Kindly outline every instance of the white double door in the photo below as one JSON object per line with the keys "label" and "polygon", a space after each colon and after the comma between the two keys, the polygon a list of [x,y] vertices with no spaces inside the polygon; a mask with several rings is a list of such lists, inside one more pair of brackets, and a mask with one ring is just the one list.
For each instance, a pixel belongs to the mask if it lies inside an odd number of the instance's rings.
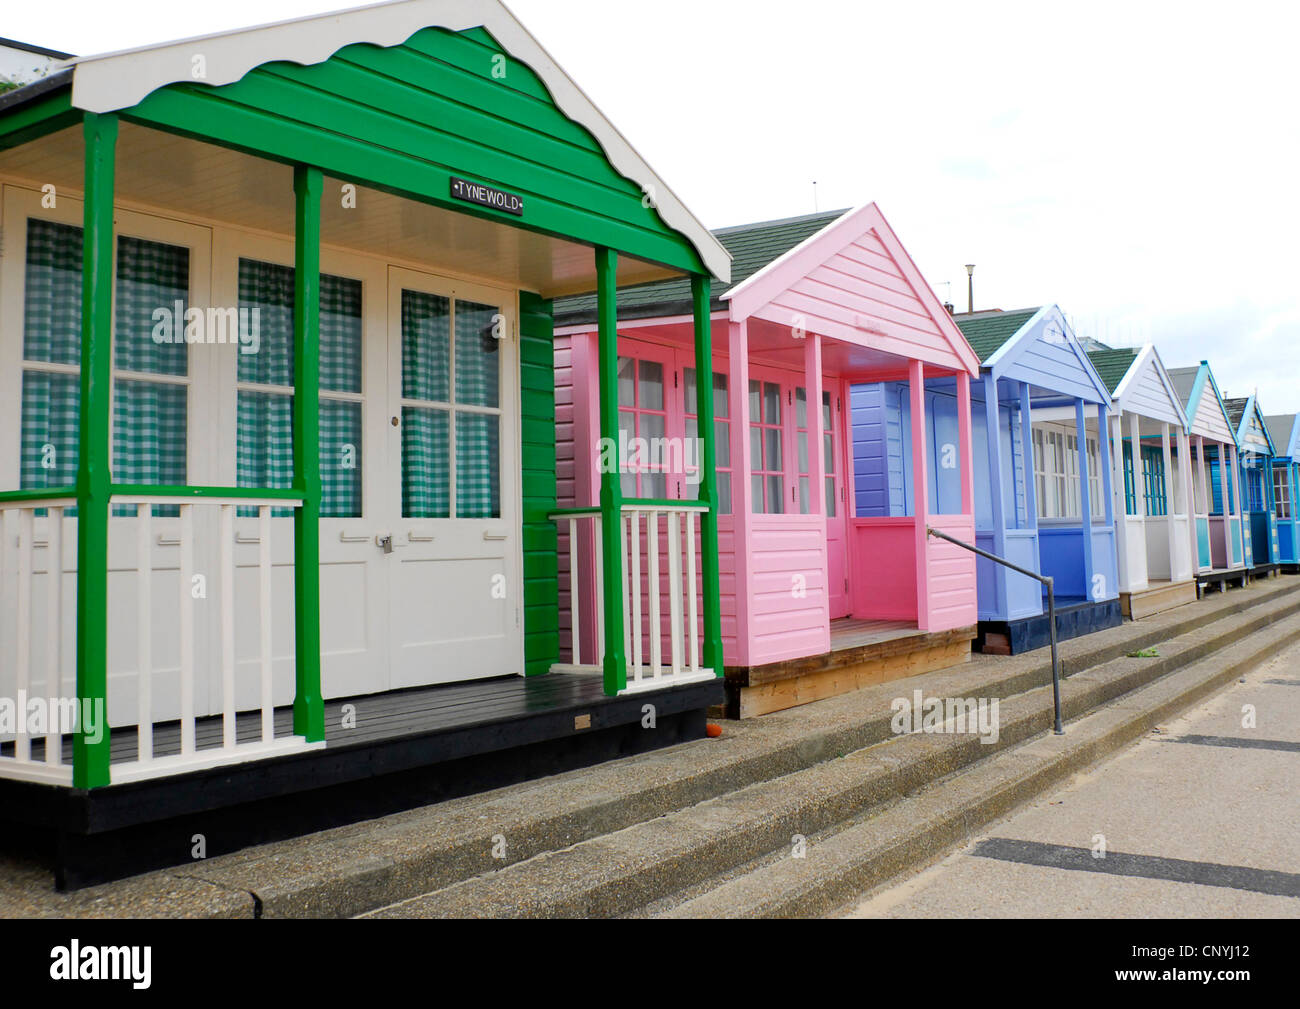
{"label": "white double door", "polygon": [[383,312],[366,311],[365,354],[368,376],[361,429],[371,458],[362,460],[365,492],[361,518],[321,518],[322,685],[326,698],[518,673],[523,669],[518,373],[514,293],[390,267],[386,271]]}
{"label": "white double door", "polygon": [[[361,445],[331,446],[362,471],[359,515],[322,515],[320,526],[320,597],[323,694],[327,699],[523,672],[518,346],[515,319],[516,293],[325,253],[321,272],[362,282],[362,341],[360,394],[334,399],[360,404]],[[293,697],[293,519],[274,518],[276,703],[287,703]],[[244,611],[239,651],[239,705],[256,704],[258,617]],[[237,546],[238,583],[254,589],[256,546]],[[240,542],[256,543],[256,518],[237,521]],[[213,665],[209,692],[212,710],[219,711],[220,680]],[[322,453],[322,481],[329,484],[331,466],[345,464]]]}

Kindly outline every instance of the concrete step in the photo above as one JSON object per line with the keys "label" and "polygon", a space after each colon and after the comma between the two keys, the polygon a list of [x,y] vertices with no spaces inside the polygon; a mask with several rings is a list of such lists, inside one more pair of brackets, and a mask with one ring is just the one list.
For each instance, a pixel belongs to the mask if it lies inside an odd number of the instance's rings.
{"label": "concrete step", "polygon": [[[350,916],[415,897],[662,817],[773,779],[803,771],[889,739],[892,699],[921,687],[926,696],[1007,698],[1051,683],[1047,650],[1011,657],[978,656],[955,668],[879,685],[750,721],[725,723],[722,738],[707,739],[249,849],[186,866],[135,877],[128,885],[92,888],[65,896],[32,883],[13,895],[26,912],[65,916],[126,914],[170,916],[177,913],[174,893],[198,890],[212,896],[206,906],[189,900],[186,913],[216,915],[251,913],[263,917]],[[1165,643],[1196,629],[1232,634],[1300,609],[1300,575],[1208,596],[1195,604],[1064,643],[1060,651],[1067,676],[1157,644],[1162,656],[1152,668],[1168,672],[1174,652]],[[1035,732],[1051,726],[1041,711]]]}
{"label": "concrete step", "polygon": [[[437,890],[381,910],[379,915],[445,917],[482,916],[609,916],[632,913],[682,890],[790,848],[793,838],[816,836],[1035,736],[1051,726],[1052,697],[1049,686],[1037,686],[1000,699],[999,739],[989,744],[970,734],[892,734],[887,711],[882,739],[831,759],[763,780],[673,812]],[[1300,596],[1293,592],[1270,597],[1245,612],[1224,613],[1160,644],[1156,657],[1117,657],[1068,679],[1063,687],[1065,717],[1074,718],[1233,645],[1243,636],[1281,620],[1300,619]],[[893,683],[895,693],[910,694],[909,684]],[[986,689],[968,696],[991,698]]]}
{"label": "concrete step", "polygon": [[1258,630],[1070,724],[1064,737],[1045,732],[938,781],[906,800],[810,841],[802,858],[771,859],[747,873],[719,879],[716,886],[701,887],[681,901],[662,903],[655,911],[664,917],[797,917],[833,914],[871,890],[941,859],[1017,806],[1117,750],[1274,655],[1278,649],[1300,639],[1300,616],[1293,615],[1265,630]]}

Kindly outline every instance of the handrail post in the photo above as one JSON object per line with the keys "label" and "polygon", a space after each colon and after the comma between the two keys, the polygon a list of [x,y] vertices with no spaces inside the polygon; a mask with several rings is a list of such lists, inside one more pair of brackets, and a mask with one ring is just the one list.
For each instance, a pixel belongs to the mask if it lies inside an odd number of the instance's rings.
{"label": "handrail post", "polygon": [[939,538],[1039,582],[1046,587],[1048,598],[1049,635],[1050,644],[1052,677],[1054,699],[1054,734],[1063,736],[1064,732],[1061,712],[1060,679],[1053,578],[1028,570],[1005,559],[926,525],[927,535]]}

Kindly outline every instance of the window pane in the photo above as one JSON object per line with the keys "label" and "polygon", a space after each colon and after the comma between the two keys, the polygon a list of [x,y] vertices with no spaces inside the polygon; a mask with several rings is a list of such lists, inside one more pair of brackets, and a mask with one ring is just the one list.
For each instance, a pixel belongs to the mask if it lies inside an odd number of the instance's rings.
{"label": "window pane", "polygon": [[664,368],[658,361],[638,361],[638,389],[639,397],[638,406],[643,409],[660,410],[664,409]]}
{"label": "window pane", "polygon": [[320,389],[324,391],[360,393],[362,389],[362,286],[359,281],[322,274],[321,280],[320,339],[320,362],[319,377]]}
{"label": "window pane", "polygon": [[402,517],[421,518],[450,517],[449,475],[450,467],[448,412],[441,410],[416,407],[402,407]]}
{"label": "window pane", "polygon": [[717,478],[718,504],[719,514],[732,514],[731,490],[731,475],[727,473],[718,473]]}
{"label": "window pane", "polygon": [[[429,401],[445,402],[450,400],[450,303],[447,298],[421,292],[402,290],[402,394],[405,398]],[[411,517],[429,517],[424,514]]]}
{"label": "window pane", "polygon": [[688,415],[694,415],[698,414],[695,378],[695,370],[691,368],[683,368],[684,411]]}
{"label": "window pane", "polygon": [[643,495],[650,498],[662,499],[667,498],[667,476],[661,472],[646,472],[641,475]]}
{"label": "window pane", "polygon": [[319,405],[320,464],[322,485],[321,517],[358,517],[362,515],[362,435],[361,430],[362,408],[360,403],[322,400]]}
{"label": "window pane", "polygon": [[186,375],[188,347],[185,341],[186,317],[189,295],[189,252],[187,248],[123,236],[118,239],[114,343],[116,368],[124,370],[169,375]]}
{"label": "window pane", "polygon": [[763,419],[760,400],[760,383],[756,380],[751,379],[749,383],[749,410],[751,422],[758,422]]}
{"label": "window pane", "polygon": [[658,414],[643,413],[638,415],[639,436],[644,439],[662,439],[665,435],[665,416]]}
{"label": "window pane", "polygon": [[639,496],[637,488],[637,473],[625,472],[620,475],[620,484],[622,492],[625,496],[634,498]]}
{"label": "window pane", "polygon": [[809,514],[810,481],[808,477],[803,476],[799,478],[799,510],[801,514]]}
{"label": "window pane", "polygon": [[75,484],[78,458],[79,432],[79,376],[28,372],[23,375],[21,415],[21,460],[20,489],[58,488],[71,487]]}
{"label": "window pane", "polygon": [[831,396],[829,392],[823,392],[823,408],[822,421],[824,431],[831,431]]}
{"label": "window pane", "polygon": [[159,485],[184,485],[186,474],[187,387],[138,381],[118,381],[114,388],[113,472],[116,483]]}
{"label": "window pane", "polygon": [[837,502],[836,498],[835,479],[827,477],[825,481],[824,501],[825,507],[825,514],[829,517],[835,517]]}
{"label": "window pane", "polygon": [[783,478],[778,475],[767,476],[768,512],[775,514],[780,514],[784,512]]}
{"label": "window pane", "polygon": [[[293,445],[292,396],[254,391],[240,391],[237,395],[237,487],[283,489],[292,486],[293,470]],[[237,514],[244,517],[257,516],[256,507],[239,508]],[[273,515],[280,517],[292,515],[293,509],[273,509]]]}
{"label": "window pane", "polygon": [[715,372],[713,376],[714,388],[714,418],[729,418],[728,384],[726,375]]}
{"label": "window pane", "polygon": [[751,477],[751,511],[756,514],[765,513],[762,477],[755,475]]}
{"label": "window pane", "polygon": [[755,470],[760,470],[764,469],[761,443],[761,428],[757,427],[751,427],[750,432],[751,468]]}
{"label": "window pane", "polygon": [[493,415],[458,413],[456,420],[456,515],[460,518],[500,518],[500,452],[499,439],[500,417]]}
{"label": "window pane", "polygon": [[765,470],[779,470],[783,468],[781,445],[781,428],[764,428],[765,450]]}
{"label": "window pane", "polygon": [[23,357],[28,360],[80,365],[82,257],[82,228],[32,218],[28,222],[27,234]]}
{"label": "window pane", "polygon": [[621,406],[631,407],[635,406],[635,360],[621,356],[618,360],[618,401]]}
{"label": "window pane", "polygon": [[727,467],[731,466],[730,455],[730,427],[728,421],[715,421],[715,447],[716,465],[720,467]]}
{"label": "window pane", "polygon": [[781,391],[779,385],[772,383],[764,383],[763,387],[764,407],[764,422],[771,424],[781,423]]}
{"label": "window pane", "polygon": [[797,437],[798,473],[807,473],[809,469],[808,431],[798,431]]}
{"label": "window pane", "polygon": [[823,437],[824,458],[823,463],[826,474],[835,474],[835,461],[834,457],[832,436],[826,433]]}
{"label": "window pane", "polygon": [[806,390],[800,387],[796,387],[794,395],[796,411],[796,428],[808,428],[808,416]]}
{"label": "window pane", "polygon": [[500,310],[495,307],[458,300],[455,304],[456,346],[455,351],[456,397],[458,403],[489,407],[499,407],[500,333]]}
{"label": "window pane", "polygon": [[238,381],[243,382],[287,386],[293,385],[293,330],[294,268],[241,258],[239,262],[239,313],[247,316],[249,329],[257,333],[257,353],[238,353]]}

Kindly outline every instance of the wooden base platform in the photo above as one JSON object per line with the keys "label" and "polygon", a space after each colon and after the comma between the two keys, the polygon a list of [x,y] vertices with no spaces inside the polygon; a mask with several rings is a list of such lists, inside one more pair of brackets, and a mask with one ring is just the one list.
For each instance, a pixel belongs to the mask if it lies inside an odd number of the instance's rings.
{"label": "wooden base platform", "polygon": [[[0,846],[23,840],[25,853],[49,862],[60,889],[71,889],[192,860],[191,837],[203,834],[207,857],[277,840],[704,737],[707,709],[723,699],[722,680],[612,698],[605,696],[598,675],[553,673],[536,678],[508,677],[333,700],[326,703],[326,746],[299,754],[86,791],[0,779]],[[111,742],[115,757],[135,748],[135,731],[118,729]],[[216,720],[201,722],[200,738],[220,738]],[[291,727],[292,711],[277,708],[277,726]],[[654,728],[644,727],[646,704],[655,705]],[[355,709],[355,720],[344,719],[345,705]]]}
{"label": "wooden base platform", "polygon": [[1278,577],[1282,566],[1276,563],[1268,563],[1266,564],[1256,565],[1247,569],[1250,581],[1254,581],[1258,580]]}
{"label": "wooden base platform", "polygon": [[843,619],[831,623],[831,651],[818,655],[755,666],[725,668],[726,703],[717,713],[732,719],[753,717],[842,694],[867,686],[969,662],[974,626],[934,633],[920,632],[914,623]]}
{"label": "wooden base platform", "polygon": [[1225,592],[1230,584],[1244,588],[1248,583],[1249,576],[1246,568],[1236,568],[1234,569],[1217,569],[1197,574],[1196,578],[1198,598],[1202,597],[1207,589],[1212,586],[1221,592]]}
{"label": "wooden base platform", "polygon": [[[1016,654],[1050,645],[1050,623],[1045,613],[1012,621],[980,621],[973,649],[989,654]],[[1057,642],[1067,640],[1100,630],[1121,625],[1123,618],[1119,599],[1100,602],[1073,600],[1057,600],[1056,608]]]}
{"label": "wooden base platform", "polygon": [[1132,593],[1121,592],[1120,597],[1121,609],[1124,617],[1133,620],[1138,620],[1197,600],[1198,596],[1195,580],[1188,580],[1177,582],[1165,580],[1151,580],[1147,589]]}

